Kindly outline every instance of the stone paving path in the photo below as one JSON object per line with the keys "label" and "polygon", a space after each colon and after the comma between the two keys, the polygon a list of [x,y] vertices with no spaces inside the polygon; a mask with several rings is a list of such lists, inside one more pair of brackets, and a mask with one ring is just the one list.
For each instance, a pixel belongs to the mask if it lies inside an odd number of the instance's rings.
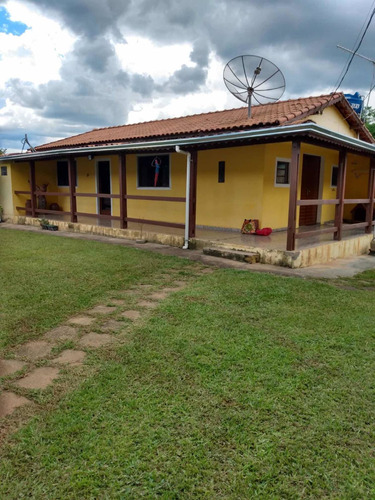
{"label": "stone paving path", "polygon": [[[149,315],[159,305],[160,301],[166,299],[169,295],[182,289],[188,283],[179,279],[174,281],[173,274],[169,278],[168,286],[157,286],[146,284],[140,284],[127,290],[113,292],[115,296],[90,309],[70,318],[63,324],[45,333],[41,339],[27,342],[7,352],[8,359],[0,359],[0,421],[4,418],[11,418],[13,413],[26,406],[33,404],[33,391],[44,391],[54,384],[59,383],[60,370],[84,368],[86,355],[92,350],[111,345],[117,345],[125,340],[121,337],[122,333],[131,334],[130,327]],[[208,268],[201,270],[197,270],[197,274],[214,271]]]}

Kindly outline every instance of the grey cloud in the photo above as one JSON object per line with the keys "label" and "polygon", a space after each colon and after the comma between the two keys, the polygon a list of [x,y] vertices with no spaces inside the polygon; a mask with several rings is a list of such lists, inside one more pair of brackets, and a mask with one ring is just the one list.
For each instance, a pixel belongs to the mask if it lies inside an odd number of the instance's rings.
{"label": "grey cloud", "polygon": [[42,110],[44,106],[42,97],[34,85],[28,82],[23,82],[19,79],[10,79],[6,84],[6,89],[4,95],[6,96],[14,102],[26,108],[31,108],[37,110]]}
{"label": "grey cloud", "polygon": [[115,58],[116,56],[113,45],[107,40],[102,38],[96,38],[92,40],[80,40],[76,43],[76,47],[74,53],[75,58],[81,62],[81,64],[89,68],[95,72],[105,72],[108,68],[109,63],[111,58]]}
{"label": "grey cloud", "polygon": [[190,57],[191,61],[195,63],[199,66],[203,68],[207,67],[209,62],[209,58],[210,50],[207,40],[199,39],[194,42],[192,52],[190,53]]}
{"label": "grey cloud", "polygon": [[107,0],[25,0],[27,3],[32,4],[46,12],[50,12],[59,16],[67,28],[69,28],[78,35],[84,35],[90,38],[94,38],[107,32],[112,33],[118,40],[122,39],[122,35],[116,24],[118,17],[125,13],[130,1]]}
{"label": "grey cloud", "polygon": [[198,90],[200,86],[204,84],[207,75],[207,71],[201,68],[197,67],[189,67],[184,65],[172,75],[164,85],[158,87],[161,92],[170,92],[176,94],[183,94],[193,92]]}
{"label": "grey cloud", "polygon": [[[61,80],[37,86],[18,80],[9,80],[3,96],[27,108],[34,109],[42,119],[51,117],[58,125],[60,135],[69,135],[68,131],[103,126],[126,123],[129,111],[141,102],[150,101],[155,97],[193,93],[205,85],[210,52],[214,51],[222,61],[223,68],[228,60],[240,54],[259,54],[271,60],[285,73],[287,96],[313,94],[333,88],[348,55],[336,48],[337,43],[352,48],[370,6],[368,0],[357,0],[354,13],[352,4],[347,0],[328,2],[324,0],[266,0],[262,2],[254,0],[85,0],[23,0],[57,19],[79,37],[72,52],[64,58],[61,70]],[[114,50],[113,41],[123,40],[131,34],[146,37],[159,44],[190,43],[193,47],[190,57],[193,67],[183,65],[162,85],[156,85],[151,75],[127,73],[123,70]],[[343,87],[366,93],[372,76],[371,64],[356,58]],[[360,52],[371,57],[375,40],[373,27],[367,35]]]}

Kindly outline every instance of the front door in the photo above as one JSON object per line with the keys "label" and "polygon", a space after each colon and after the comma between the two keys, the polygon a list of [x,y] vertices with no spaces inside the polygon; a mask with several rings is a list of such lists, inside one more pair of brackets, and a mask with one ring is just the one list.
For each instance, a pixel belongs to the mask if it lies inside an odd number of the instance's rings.
{"label": "front door", "polygon": [[[111,189],[110,166],[110,162],[106,160],[98,161],[97,165],[98,179],[98,193],[103,194],[111,194]],[[99,213],[103,215],[111,215],[111,198],[104,198],[99,198]]]}
{"label": "front door", "polygon": [[[305,154],[303,157],[302,176],[301,185],[301,200],[314,199],[319,199],[320,164],[321,162],[321,157]],[[317,223],[317,206],[300,206],[299,226],[313,225]]]}

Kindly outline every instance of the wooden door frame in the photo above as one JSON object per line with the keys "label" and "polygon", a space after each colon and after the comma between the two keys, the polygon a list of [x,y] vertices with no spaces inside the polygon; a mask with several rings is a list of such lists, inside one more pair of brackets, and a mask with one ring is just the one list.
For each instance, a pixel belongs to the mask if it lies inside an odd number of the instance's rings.
{"label": "wooden door frame", "polygon": [[[308,153],[304,152],[302,155],[301,167],[301,173],[299,191],[299,199],[301,199],[302,191],[303,168],[304,158],[306,155],[316,157],[320,159],[319,177],[318,192],[318,199],[322,199],[324,184],[324,166],[325,168],[324,160],[324,156],[313,154]],[[321,224],[321,220],[322,206],[318,205],[317,209],[316,224]],[[300,221],[300,213],[297,220]]]}
{"label": "wooden door frame", "polygon": [[[112,191],[108,194],[113,194],[112,178],[111,165],[111,160],[108,158],[96,158],[95,161],[95,167],[96,189],[96,194],[100,193],[99,192],[98,190],[99,186],[99,168],[98,163],[100,162],[107,161],[109,164],[110,186],[110,191]],[[96,201],[97,206],[96,209],[97,209],[96,213],[100,216],[100,198],[97,198]],[[111,211],[111,215],[113,215],[113,213],[112,198],[110,198]]]}

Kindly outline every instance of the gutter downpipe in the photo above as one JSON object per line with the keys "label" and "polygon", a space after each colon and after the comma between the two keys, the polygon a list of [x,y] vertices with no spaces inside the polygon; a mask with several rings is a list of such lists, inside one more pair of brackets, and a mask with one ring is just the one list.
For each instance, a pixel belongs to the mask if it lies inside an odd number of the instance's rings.
{"label": "gutter downpipe", "polygon": [[187,250],[189,247],[189,224],[190,202],[190,181],[191,159],[191,153],[188,152],[181,149],[177,144],[175,147],[176,152],[182,154],[186,155],[187,159],[186,172],[186,191],[185,214],[185,227],[184,244],[182,249]]}

